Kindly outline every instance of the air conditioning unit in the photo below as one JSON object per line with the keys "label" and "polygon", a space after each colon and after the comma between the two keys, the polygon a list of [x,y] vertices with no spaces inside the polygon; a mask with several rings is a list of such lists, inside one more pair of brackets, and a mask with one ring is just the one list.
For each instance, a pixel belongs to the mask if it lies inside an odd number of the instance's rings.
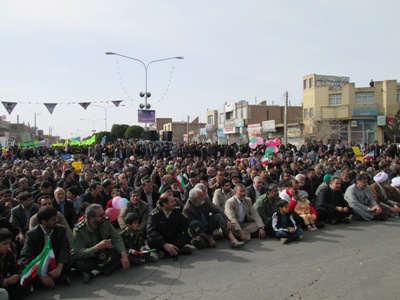
{"label": "air conditioning unit", "polygon": [[358,124],[357,120],[353,120],[352,122],[351,120],[351,127],[357,127],[358,125]]}

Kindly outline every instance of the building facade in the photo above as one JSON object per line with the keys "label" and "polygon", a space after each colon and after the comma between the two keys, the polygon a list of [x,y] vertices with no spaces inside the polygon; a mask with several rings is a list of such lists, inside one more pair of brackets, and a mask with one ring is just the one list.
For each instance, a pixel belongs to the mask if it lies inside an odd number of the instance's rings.
{"label": "building facade", "polygon": [[[268,105],[267,101],[263,101],[258,104],[249,104],[248,101],[242,100],[241,101],[230,103],[225,103],[223,109],[217,110],[207,111],[207,135],[213,138],[213,143],[216,138],[219,142],[231,144],[232,143],[248,143],[248,133],[254,132],[259,136],[267,139],[277,137],[282,138],[284,135],[285,106]],[[288,138],[292,139],[301,138],[302,133],[301,124],[302,118],[302,106],[287,106]],[[210,134],[212,128],[212,134]]]}
{"label": "building facade", "polygon": [[394,117],[399,108],[400,92],[400,87],[397,80],[371,81],[367,87],[356,87],[355,83],[351,83],[349,77],[311,74],[303,77],[303,110],[304,136],[309,138],[321,140],[329,138],[335,140],[351,141],[357,144],[372,144],[376,139],[380,143],[384,143],[384,135],[382,127],[387,124],[387,121]]}

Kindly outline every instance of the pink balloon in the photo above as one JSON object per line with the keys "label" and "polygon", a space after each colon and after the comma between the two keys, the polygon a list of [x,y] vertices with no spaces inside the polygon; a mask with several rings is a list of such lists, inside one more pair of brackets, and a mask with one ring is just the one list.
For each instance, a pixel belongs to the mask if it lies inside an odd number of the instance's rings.
{"label": "pink balloon", "polygon": [[135,160],[134,156],[130,156],[130,160],[133,161]]}
{"label": "pink balloon", "polygon": [[275,146],[279,146],[281,144],[281,140],[279,138],[275,138],[274,140]]}
{"label": "pink balloon", "polygon": [[257,148],[257,144],[255,143],[249,143],[249,147],[252,149],[253,149]]}
{"label": "pink balloon", "polygon": [[116,220],[118,218],[120,210],[113,207],[109,208],[108,208],[105,213],[106,215],[110,220],[112,222]]}
{"label": "pink balloon", "polygon": [[117,209],[122,209],[124,205],[124,201],[121,197],[117,196],[118,197],[113,198],[112,202],[112,206]]}
{"label": "pink balloon", "polygon": [[278,147],[274,146],[273,149],[274,147],[274,152],[272,153],[277,154],[279,151]]}
{"label": "pink balloon", "polygon": [[274,141],[272,140],[267,140],[266,145],[267,147],[271,147],[274,146]]}
{"label": "pink balloon", "polygon": [[262,145],[263,143],[263,138],[261,137],[257,137],[257,145]]}

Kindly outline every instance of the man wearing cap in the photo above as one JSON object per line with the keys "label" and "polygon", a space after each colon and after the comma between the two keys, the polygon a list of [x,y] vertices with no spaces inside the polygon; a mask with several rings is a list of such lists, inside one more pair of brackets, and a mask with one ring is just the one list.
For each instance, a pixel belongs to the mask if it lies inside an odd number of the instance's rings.
{"label": "man wearing cap", "polygon": [[337,176],[333,176],[329,182],[329,184],[324,187],[319,191],[318,196],[316,200],[316,208],[320,220],[324,221],[329,224],[345,223],[346,224],[350,223],[349,216],[353,213],[352,209],[344,198],[341,188],[341,179]]}
{"label": "man wearing cap", "polygon": [[388,218],[386,216],[382,216],[382,209],[377,203],[372,196],[370,189],[368,185],[368,176],[365,174],[359,174],[356,178],[356,183],[352,184],[346,191],[344,197],[354,212],[353,217],[356,219],[361,219],[369,221],[372,220],[385,220]]}
{"label": "man wearing cap", "polygon": [[184,192],[183,199],[182,199],[184,203],[188,200],[189,196],[189,193],[192,188],[199,182],[199,178],[197,173],[193,172],[190,172],[189,175],[189,181],[184,187]]}
{"label": "man wearing cap", "polygon": [[323,177],[323,181],[318,187],[315,193],[315,197],[317,198],[319,193],[321,189],[327,186],[329,186],[331,179],[331,174],[325,174]]}
{"label": "man wearing cap", "polygon": [[394,177],[391,181],[391,185],[389,186],[387,190],[387,194],[388,198],[400,203],[400,177]]}
{"label": "man wearing cap", "polygon": [[389,216],[393,214],[398,214],[400,211],[400,205],[388,197],[387,190],[389,187],[389,176],[384,172],[380,172],[373,177],[375,182],[371,185],[371,193],[375,201],[381,206],[382,210],[382,215]]}

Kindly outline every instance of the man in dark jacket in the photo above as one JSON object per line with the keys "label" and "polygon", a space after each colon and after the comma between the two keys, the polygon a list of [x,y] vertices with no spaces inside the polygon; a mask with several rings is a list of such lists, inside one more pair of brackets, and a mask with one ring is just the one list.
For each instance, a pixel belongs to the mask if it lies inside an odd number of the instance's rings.
{"label": "man in dark jacket", "polygon": [[329,224],[345,223],[347,224],[351,222],[348,218],[353,212],[352,208],[350,208],[348,203],[344,198],[341,188],[341,179],[337,176],[333,176],[331,179],[330,184],[322,188],[319,192],[316,201],[316,209],[318,213],[318,218],[323,221]]}
{"label": "man in dark jacket", "polygon": [[68,240],[66,234],[66,230],[64,226],[58,225],[57,210],[53,207],[47,206],[40,209],[37,215],[38,220],[40,224],[30,230],[26,234],[26,240],[21,253],[23,260],[26,265],[36,258],[42,251],[46,243],[46,239],[50,239],[52,249],[54,253],[56,261],[56,267],[53,269],[48,271],[46,275],[38,277],[44,286],[53,288],[56,282],[70,284],[70,279],[69,274],[72,262]]}

